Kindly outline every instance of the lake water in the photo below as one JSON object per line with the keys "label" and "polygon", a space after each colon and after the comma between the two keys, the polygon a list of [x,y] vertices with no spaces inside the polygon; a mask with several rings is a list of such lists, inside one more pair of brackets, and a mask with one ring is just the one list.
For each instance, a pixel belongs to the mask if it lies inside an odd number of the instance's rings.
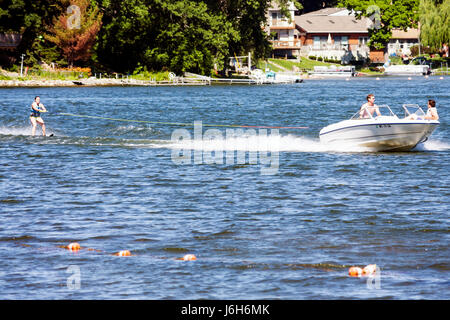
{"label": "lake water", "polygon": [[[396,78],[306,81],[302,84],[259,86],[53,88],[22,88],[0,89],[0,299],[424,299],[450,299],[449,263],[450,153],[450,77],[412,78]],[[321,127],[349,117],[356,112],[368,93],[375,93],[377,104],[387,104],[398,111],[403,103],[416,103],[425,108],[428,98],[436,99],[441,123],[428,141],[411,152],[395,153],[375,153],[322,146],[318,138]],[[35,95],[41,95],[41,101],[50,111],[42,116],[52,137],[30,136],[29,107]],[[349,267],[376,264],[380,270],[376,279],[348,277]],[[62,248],[77,241],[83,249],[75,253]],[[236,126],[308,127],[287,129],[254,128]],[[196,254],[197,261],[179,261],[186,254]],[[113,256],[120,250],[131,250],[131,257]],[[150,121],[146,122],[119,121],[111,119]],[[63,113],[96,117],[77,117]],[[197,127],[184,125],[195,122]]]}

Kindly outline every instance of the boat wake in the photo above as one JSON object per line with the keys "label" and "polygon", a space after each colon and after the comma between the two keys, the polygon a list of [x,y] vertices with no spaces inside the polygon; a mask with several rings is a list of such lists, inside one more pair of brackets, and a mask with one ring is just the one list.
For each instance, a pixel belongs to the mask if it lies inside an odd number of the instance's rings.
{"label": "boat wake", "polygon": [[[0,137],[17,137],[34,138],[31,134],[31,126],[26,126],[28,127],[0,127]],[[42,132],[40,126],[38,126],[36,130],[35,137],[42,137]],[[47,128],[46,131],[46,136],[52,136],[56,134],[53,130]]]}
{"label": "boat wake", "polygon": [[[271,152],[314,153],[357,153],[370,152],[370,149],[349,145],[343,143],[330,145],[320,142],[319,138],[303,136],[287,135],[255,135],[232,137],[225,137],[203,138],[199,140],[193,139],[175,140],[151,139],[146,139],[142,137],[143,133],[139,132],[138,137],[134,139],[105,137],[74,137],[58,135],[59,139],[55,139],[50,143],[61,144],[70,144],[103,145],[144,148],[159,148],[185,150],[220,151],[233,151],[256,152],[262,151]],[[443,151],[450,150],[450,145],[444,142],[437,140],[430,140],[413,148],[413,151]],[[24,127],[0,127],[0,136],[13,137],[31,137],[31,128],[28,126]],[[119,131],[128,133],[131,127],[121,127]],[[150,128],[146,128],[143,132],[148,136]],[[35,136],[39,137],[42,132],[38,129]],[[47,130],[47,135],[53,134],[52,130]]]}
{"label": "boat wake", "polygon": [[[31,126],[26,126],[28,127],[0,127],[0,135],[4,135],[21,136],[30,136],[31,134]],[[39,132],[41,131],[36,131]]]}
{"label": "boat wake", "polygon": [[256,152],[260,151],[275,152],[304,152],[308,153],[327,152],[367,152],[369,149],[358,147],[350,146],[342,144],[332,146],[321,143],[318,138],[302,137],[290,135],[284,136],[256,136],[220,139],[204,140],[194,140],[188,139],[177,142],[173,141],[166,144],[159,145],[159,147],[165,147],[171,149],[201,150],[206,151],[241,151]]}
{"label": "boat wake", "polygon": [[427,142],[420,144],[413,150],[417,151],[445,151],[450,150],[450,144],[437,140],[428,140]]}

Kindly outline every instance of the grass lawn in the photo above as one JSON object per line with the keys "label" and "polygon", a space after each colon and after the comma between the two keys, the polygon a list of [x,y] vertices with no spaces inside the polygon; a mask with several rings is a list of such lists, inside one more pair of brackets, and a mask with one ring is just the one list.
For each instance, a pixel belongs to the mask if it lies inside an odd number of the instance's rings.
{"label": "grass lawn", "polygon": [[275,65],[277,65],[282,67],[292,72],[294,66],[302,70],[313,70],[314,66],[324,66],[337,65],[334,63],[329,63],[317,61],[302,57],[300,63],[294,60],[276,59],[271,59],[271,58],[266,61],[260,61],[257,66],[260,69],[264,70],[267,63],[267,68],[275,72],[285,71],[280,68]]}
{"label": "grass lawn", "polygon": [[283,71],[282,69],[273,64],[269,61],[259,61],[257,65],[257,68],[262,70],[266,70],[264,69],[268,68],[272,71],[276,72],[280,72]]}

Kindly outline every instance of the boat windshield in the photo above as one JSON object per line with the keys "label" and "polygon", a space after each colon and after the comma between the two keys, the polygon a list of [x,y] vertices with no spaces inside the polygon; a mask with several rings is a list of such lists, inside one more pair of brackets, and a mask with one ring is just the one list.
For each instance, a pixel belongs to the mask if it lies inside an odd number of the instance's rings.
{"label": "boat windshield", "polygon": [[404,104],[402,107],[404,114],[404,118],[424,118],[425,114],[424,112],[420,106],[416,104]]}
{"label": "boat windshield", "polygon": [[391,117],[398,118],[397,116],[391,109],[388,105],[379,105],[376,107],[364,107],[366,108],[360,110],[354,114],[351,118],[351,120],[356,120],[373,119],[378,118],[380,117],[376,111],[377,107],[380,113],[382,118]]}

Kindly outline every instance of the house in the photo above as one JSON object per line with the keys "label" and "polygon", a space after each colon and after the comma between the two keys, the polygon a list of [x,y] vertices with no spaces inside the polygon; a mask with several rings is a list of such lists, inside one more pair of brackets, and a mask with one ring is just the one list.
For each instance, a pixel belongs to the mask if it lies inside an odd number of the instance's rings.
{"label": "house", "polygon": [[21,34],[9,33],[0,33],[0,65],[4,66],[5,65],[9,65],[13,63],[15,59],[14,56],[14,52],[20,43],[20,42],[22,38]]}
{"label": "house", "polygon": [[295,12],[297,9],[293,3],[291,2],[288,7],[289,17],[283,15],[278,5],[273,1],[268,11],[266,16],[268,23],[265,30],[269,34],[270,34],[273,51],[273,56],[290,57],[300,55],[301,44],[299,38],[300,34],[296,27],[295,20]]}
{"label": "house", "polygon": [[0,33],[0,50],[6,50],[11,51],[15,49],[19,44],[21,40],[22,36],[20,34],[6,33]]}
{"label": "house", "polygon": [[419,44],[419,39],[420,33],[419,29],[409,28],[405,31],[398,29],[392,29],[392,36],[390,41],[387,47],[387,52],[388,56],[396,55],[399,56],[406,55],[408,56],[412,54],[410,50],[412,46]]}
{"label": "house", "polygon": [[290,17],[284,17],[276,3],[272,1],[272,6],[268,11],[266,32],[270,34],[273,51],[273,56],[291,57],[296,56],[312,56],[332,60],[338,60],[344,63],[354,60],[365,60],[369,59],[373,62],[384,63],[388,55],[411,55],[410,48],[419,43],[420,30],[416,29],[409,29],[405,31],[397,29],[392,30],[392,37],[385,50],[372,50],[368,47],[369,35],[368,30],[373,26],[373,22],[368,18],[356,19],[355,13],[344,8],[327,8],[301,15],[295,15],[296,9],[291,1],[288,8]]}
{"label": "house", "polygon": [[368,32],[368,28],[372,26],[372,21],[367,18],[356,19],[355,14],[344,8],[327,8],[295,17],[296,28],[300,34],[301,45],[300,54],[303,56],[308,56],[321,57],[325,59],[339,60],[346,64],[352,60],[367,60],[370,56],[370,50],[367,44],[369,39]]}

